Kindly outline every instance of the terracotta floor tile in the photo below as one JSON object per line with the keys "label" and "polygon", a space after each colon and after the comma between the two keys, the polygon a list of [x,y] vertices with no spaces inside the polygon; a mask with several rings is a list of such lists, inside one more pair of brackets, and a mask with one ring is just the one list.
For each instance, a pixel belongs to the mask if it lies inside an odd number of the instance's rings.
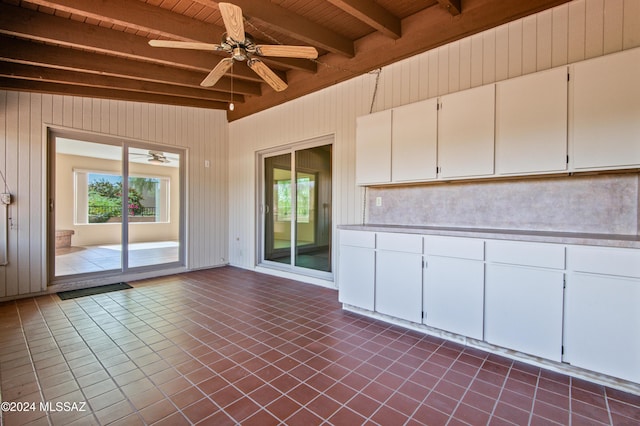
{"label": "terracotta floor tile", "polygon": [[460,420],[468,424],[487,424],[491,414],[473,407],[462,403],[456,409],[453,414],[453,418]]}
{"label": "terracotta floor tile", "polygon": [[255,402],[251,399],[247,397],[243,397],[227,406],[224,411],[236,421],[240,423],[245,419],[252,416],[256,413],[261,410],[261,407]]}
{"label": "terracotta floor tile", "polygon": [[205,398],[187,407],[182,410],[183,414],[193,423],[196,423],[206,418],[219,411],[218,407],[209,399]]}
{"label": "terracotta floor tile", "polygon": [[198,388],[194,387],[188,387],[188,388],[169,397],[169,398],[178,409],[182,410],[187,407],[206,397]]}
{"label": "terracotta floor tile", "polygon": [[116,388],[105,393],[99,395],[88,400],[88,404],[94,411],[98,411],[104,408],[108,407],[124,400],[125,400],[125,397],[120,390]]}
{"label": "terracotta floor tile", "polygon": [[208,396],[219,406],[223,408],[244,396],[241,392],[234,387],[229,385]]}
{"label": "terracotta floor tile", "polygon": [[127,416],[133,412],[133,410],[127,400],[125,400],[97,411],[94,413],[100,423],[105,425],[113,422]]}
{"label": "terracotta floor tile", "polygon": [[266,406],[265,408],[271,413],[275,416],[283,421],[299,410],[302,406],[298,403],[291,399],[286,396],[282,396]]}
{"label": "terracotta floor tile", "polygon": [[191,424],[189,420],[180,412],[175,412],[175,413],[160,417],[160,419],[156,422],[152,424],[155,426],[186,426]]}
{"label": "terracotta floor tile", "polygon": [[526,424],[528,421],[530,416],[530,412],[522,410],[508,404],[499,402],[496,407],[493,414],[495,416],[513,423],[519,425]]}
{"label": "terracotta floor tile", "polygon": [[88,413],[35,413],[18,421],[14,413],[4,413],[3,424],[90,425],[94,424],[229,425],[325,424],[417,425],[494,425],[635,424],[640,422],[640,397],[445,340],[341,310],[335,290],[311,286],[229,267],[134,282],[131,290],[63,301],[52,295],[0,304],[0,323],[9,331],[0,333],[0,392],[5,401],[39,401],[44,399],[89,401]]}
{"label": "terracotta floor tile", "polygon": [[381,404],[369,397],[363,394],[356,394],[351,400],[347,402],[346,406],[355,412],[359,414],[365,418],[369,418],[380,406]]}
{"label": "terracotta floor tile", "polygon": [[159,385],[157,387],[168,396],[173,395],[190,387],[191,385],[186,379],[180,376],[174,379]]}
{"label": "terracotta floor tile", "polygon": [[346,407],[341,407],[336,413],[331,416],[328,420],[331,424],[340,425],[352,425],[361,424],[364,422],[365,418]]}
{"label": "terracotta floor tile", "polygon": [[[229,383],[219,376],[215,376],[208,379],[197,384],[197,388],[198,388],[206,395],[210,395],[215,393],[221,389],[229,385]],[[242,390],[247,389],[246,392],[250,392],[248,388],[244,388],[240,386],[237,387]]]}
{"label": "terracotta floor tile", "polygon": [[164,399],[164,394],[157,389],[153,388],[145,391],[139,394],[129,397],[129,399],[132,404],[137,410],[141,410],[151,405]]}

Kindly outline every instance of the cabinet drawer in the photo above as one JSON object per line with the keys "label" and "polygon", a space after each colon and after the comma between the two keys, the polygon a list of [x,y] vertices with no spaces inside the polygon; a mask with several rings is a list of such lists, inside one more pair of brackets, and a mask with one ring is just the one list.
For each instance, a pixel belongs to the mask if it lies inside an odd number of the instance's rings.
{"label": "cabinet drawer", "polygon": [[422,235],[391,233],[377,233],[377,249],[381,250],[396,251],[401,252],[422,254],[423,249],[422,246]]}
{"label": "cabinet drawer", "polygon": [[368,248],[375,248],[376,235],[374,232],[358,231],[344,230],[340,230],[340,244],[343,245]]}
{"label": "cabinet drawer", "polygon": [[567,261],[568,269],[579,272],[594,273],[640,278],[640,250],[634,249],[607,248],[603,247],[574,246],[567,247]]}
{"label": "cabinet drawer", "polygon": [[424,236],[424,254],[429,255],[449,257],[476,260],[484,260],[484,241],[480,239],[436,236]]}
{"label": "cabinet drawer", "polygon": [[565,246],[545,243],[530,243],[490,240],[486,242],[486,260],[492,262],[528,266],[558,269],[564,269],[565,265]]}

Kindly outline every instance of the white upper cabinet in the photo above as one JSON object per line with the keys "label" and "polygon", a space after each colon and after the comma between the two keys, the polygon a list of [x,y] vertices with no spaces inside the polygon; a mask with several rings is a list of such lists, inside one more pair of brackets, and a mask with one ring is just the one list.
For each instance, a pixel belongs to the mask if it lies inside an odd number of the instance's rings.
{"label": "white upper cabinet", "polygon": [[392,110],[387,110],[363,116],[357,118],[356,125],[356,184],[361,185],[387,183],[391,182],[391,125]]}
{"label": "white upper cabinet", "polygon": [[393,109],[392,124],[392,182],[398,182],[431,180],[436,178],[437,156],[437,98],[414,103]]}
{"label": "white upper cabinet", "polygon": [[571,141],[573,150],[572,163],[574,169],[587,169],[633,167],[640,164],[640,48],[622,52],[574,64],[571,73],[572,94]]}
{"label": "white upper cabinet", "polygon": [[499,82],[496,86],[496,174],[518,174],[563,171],[567,169],[567,67],[562,67]]}
{"label": "white upper cabinet", "polygon": [[494,151],[495,85],[491,84],[451,94],[441,97],[440,108],[438,115],[438,164],[440,169],[439,178],[452,178],[490,175],[494,174]]}
{"label": "white upper cabinet", "polygon": [[[640,167],[640,47],[572,64],[470,89],[364,116],[357,118],[356,145],[356,183],[363,185],[515,175],[527,175],[592,170],[610,170]],[[567,82],[567,69],[571,78]]]}

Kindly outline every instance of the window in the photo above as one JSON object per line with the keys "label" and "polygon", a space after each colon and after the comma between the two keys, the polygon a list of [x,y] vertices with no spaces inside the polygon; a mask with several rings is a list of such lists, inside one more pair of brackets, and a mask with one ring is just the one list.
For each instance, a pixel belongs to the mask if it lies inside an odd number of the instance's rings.
{"label": "window", "polygon": [[[314,175],[303,173],[298,173],[297,186],[297,204],[296,208],[297,218],[297,222],[302,223],[310,223],[310,215],[313,209],[313,197]],[[292,210],[291,201],[291,179],[275,180],[274,190],[276,197],[276,204],[277,208],[276,215],[277,222],[288,222],[292,220],[291,215]]]}
{"label": "window", "polygon": [[[82,171],[74,170],[76,194],[76,224],[122,223],[122,176],[103,171]],[[128,216],[130,222],[169,222],[169,187],[170,179],[166,177],[140,176],[130,176],[128,188]]]}

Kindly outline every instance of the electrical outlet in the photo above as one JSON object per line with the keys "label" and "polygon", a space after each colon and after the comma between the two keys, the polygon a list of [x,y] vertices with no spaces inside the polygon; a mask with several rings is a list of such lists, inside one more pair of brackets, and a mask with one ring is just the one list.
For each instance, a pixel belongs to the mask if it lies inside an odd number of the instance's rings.
{"label": "electrical outlet", "polygon": [[382,205],[382,198],[380,197],[376,197],[375,202],[377,207],[383,206]]}
{"label": "electrical outlet", "polygon": [[7,205],[11,204],[12,200],[11,194],[9,193],[3,193],[1,194],[0,195],[0,203],[6,205]]}

